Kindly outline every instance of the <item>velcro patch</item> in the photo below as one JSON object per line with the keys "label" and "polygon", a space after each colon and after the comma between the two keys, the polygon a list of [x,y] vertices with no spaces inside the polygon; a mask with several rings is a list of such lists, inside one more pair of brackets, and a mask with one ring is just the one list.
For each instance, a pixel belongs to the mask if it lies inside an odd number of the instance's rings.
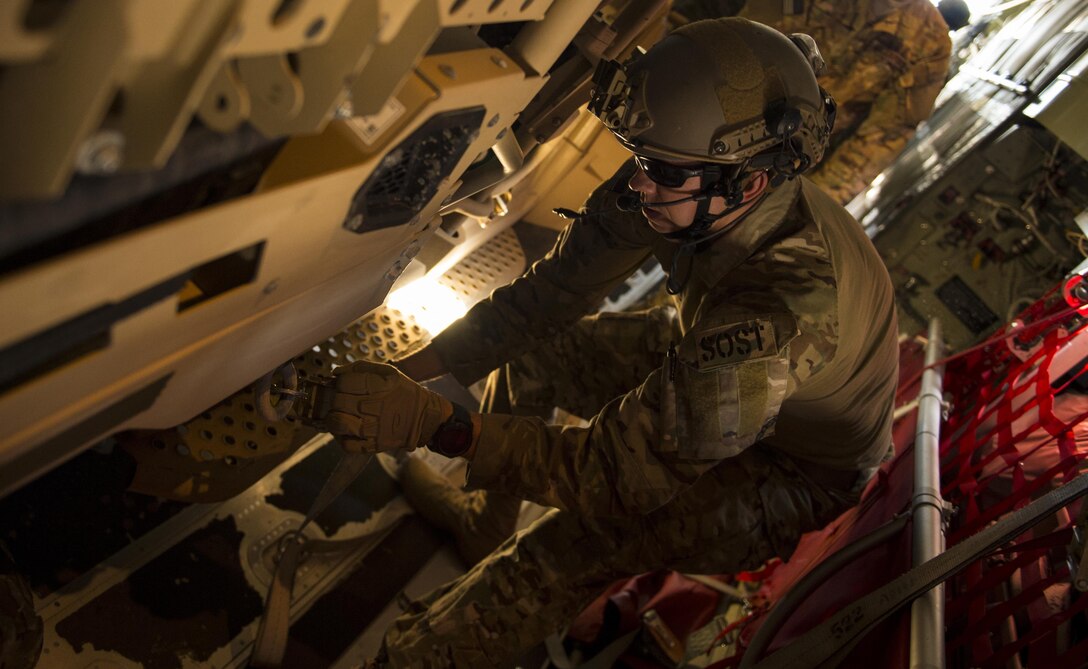
{"label": "velcro patch", "polygon": [[778,352],[774,324],[770,319],[754,319],[748,321],[717,327],[698,334],[696,338],[696,365],[700,372],[752,360],[777,356]]}

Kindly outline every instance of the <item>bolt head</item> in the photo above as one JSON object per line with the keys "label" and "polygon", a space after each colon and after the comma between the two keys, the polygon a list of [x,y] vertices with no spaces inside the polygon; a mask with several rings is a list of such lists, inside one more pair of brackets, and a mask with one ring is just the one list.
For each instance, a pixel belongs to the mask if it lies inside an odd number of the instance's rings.
{"label": "bolt head", "polygon": [[352,118],[354,115],[354,109],[352,99],[346,99],[340,103],[334,112],[334,117],[337,119],[344,120]]}
{"label": "bolt head", "polygon": [[723,141],[719,140],[713,143],[712,152],[719,155],[724,154],[728,151],[728,145]]}
{"label": "bolt head", "polygon": [[123,163],[125,143],[125,138],[120,132],[113,130],[100,130],[88,138],[80,147],[75,164],[77,170],[81,173],[95,175],[105,175],[112,174],[118,171]]}

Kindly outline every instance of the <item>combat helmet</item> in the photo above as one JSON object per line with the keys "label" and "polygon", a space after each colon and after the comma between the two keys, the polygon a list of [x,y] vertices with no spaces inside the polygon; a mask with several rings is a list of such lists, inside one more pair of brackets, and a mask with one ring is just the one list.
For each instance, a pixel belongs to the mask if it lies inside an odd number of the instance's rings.
{"label": "combat helmet", "polygon": [[[687,197],[654,206],[667,206],[691,200],[698,203],[691,225],[665,236],[681,243],[674,254],[667,284],[668,293],[677,294],[688,278],[679,268],[701,245],[729,228],[711,232],[714,222],[745,205],[742,198],[748,175],[765,169],[773,187],[797,176],[821,160],[827,148],[835,116],[835,101],[816,82],[824,63],[813,38],[799,33],[788,37],[767,26],[744,19],[730,17],[693,22],[674,31],[646,53],[637,52],[625,62],[602,61],[595,72],[589,108],[635,156],[650,179],[667,186],[678,185],[695,173],[700,177],[699,191]],[[711,200],[719,195],[727,203],[723,212],[710,214]],[[696,163],[677,168],[676,163]]]}
{"label": "combat helmet", "polygon": [[721,184],[724,196],[738,196],[741,178],[748,172],[765,169],[775,184],[801,173],[820,161],[827,147],[836,109],[832,98],[817,84],[816,75],[824,65],[814,41],[806,35],[787,36],[765,25],[734,17],[693,22],[674,31],[646,53],[638,52],[624,63],[603,61],[595,72],[590,108],[627,148],[639,156],[675,162],[691,161],[734,167],[724,177],[739,183]]}

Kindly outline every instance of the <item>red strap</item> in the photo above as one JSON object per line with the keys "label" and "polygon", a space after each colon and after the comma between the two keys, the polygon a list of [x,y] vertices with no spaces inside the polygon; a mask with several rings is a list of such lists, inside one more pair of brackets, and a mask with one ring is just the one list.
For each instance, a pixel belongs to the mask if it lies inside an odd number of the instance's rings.
{"label": "red strap", "polygon": [[[1044,590],[1051,585],[1068,578],[1070,570],[1061,564],[1056,571],[1047,577],[1026,588],[1016,596],[1006,601],[990,605],[982,619],[972,621],[961,633],[948,643],[947,650],[952,651],[981,636],[986,636],[986,632],[1027,605],[1030,601],[1041,596]],[[974,661],[976,666],[987,658],[975,656]]]}
{"label": "red strap", "polygon": [[777,557],[768,561],[763,567],[756,571],[740,572],[735,575],[738,581],[747,582],[760,582],[769,579],[782,563]]}
{"label": "red strap", "polygon": [[[1060,625],[1088,608],[1088,597],[1081,597],[1076,599],[1069,608],[1033,625],[1031,631],[1021,637],[1014,642],[1006,645],[993,654],[985,664],[980,665],[982,669],[996,669],[1003,668],[1011,657],[1017,654],[1024,648],[1050,633]],[[1072,669],[1083,666],[1082,662],[1087,653],[1081,644],[1060,657],[1060,663],[1044,665],[1055,669]]]}

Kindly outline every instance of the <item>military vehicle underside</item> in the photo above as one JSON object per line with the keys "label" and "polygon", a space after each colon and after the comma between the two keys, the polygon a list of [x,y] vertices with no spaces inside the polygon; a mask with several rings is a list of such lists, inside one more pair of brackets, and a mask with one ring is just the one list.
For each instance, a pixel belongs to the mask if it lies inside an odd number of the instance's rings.
{"label": "military vehicle underside", "polygon": [[[255,391],[266,375],[290,363],[300,376],[322,376],[354,360],[390,361],[415,348],[546,252],[563,223],[550,208],[573,208],[624,160],[624,153],[583,108],[594,61],[650,45],[660,33],[668,2],[649,0],[461,0],[174,2],[92,2],[0,2],[0,292],[0,537],[12,560],[0,552],[0,610],[11,667],[239,667],[249,663],[282,542],[301,524],[341,455],[337,443],[301,424],[289,410],[273,421]],[[905,370],[920,373],[923,343],[937,318],[950,354],[989,344],[952,372],[947,411],[969,414],[979,398],[1021,413],[1027,395],[1052,398],[1088,361],[1081,308],[1088,300],[1088,136],[1077,117],[1088,101],[1088,12],[1081,3],[1036,1],[990,37],[945,88],[935,113],[900,159],[850,205],[888,264],[896,290]],[[402,603],[465,571],[449,539],[412,513],[386,466],[375,459],[305,530],[306,538],[344,540],[341,549],[308,555],[296,574],[283,667],[354,666],[373,654]],[[1088,655],[1087,599],[1077,584],[1046,614],[1013,615],[1009,606],[1029,608],[1077,578],[1084,546],[1037,545],[1033,588],[1023,584],[1025,568],[975,561],[988,574],[946,592],[976,599],[950,608],[948,666],[1075,666]],[[772,604],[856,529],[900,513],[912,455],[900,455],[863,512],[803,544],[793,562],[763,585],[764,608],[744,608],[752,591],[728,583],[713,621],[689,640],[686,666],[736,666]],[[853,586],[799,610],[768,647],[783,649],[828,616],[910,568],[910,546],[901,542],[850,578]],[[952,441],[940,456],[955,480],[949,546],[990,520],[988,507],[968,513],[972,470]],[[664,271],[651,262],[605,300],[602,311],[656,300]],[[909,606],[894,625],[877,628],[857,652],[885,652],[887,666],[906,666]],[[918,378],[904,374],[896,444],[911,451]],[[1072,506],[1035,535],[1085,529]],[[454,482],[464,477],[462,463],[424,455]],[[443,379],[435,388],[471,406],[470,390]],[[1030,392],[1010,399],[1017,375],[1035,375]],[[996,364],[992,387],[965,382]],[[1083,453],[1076,447],[1063,461],[1073,480]],[[544,511],[526,504],[521,527]],[[1022,467],[1013,492],[1026,504]],[[541,666],[540,648],[522,666]]]}

